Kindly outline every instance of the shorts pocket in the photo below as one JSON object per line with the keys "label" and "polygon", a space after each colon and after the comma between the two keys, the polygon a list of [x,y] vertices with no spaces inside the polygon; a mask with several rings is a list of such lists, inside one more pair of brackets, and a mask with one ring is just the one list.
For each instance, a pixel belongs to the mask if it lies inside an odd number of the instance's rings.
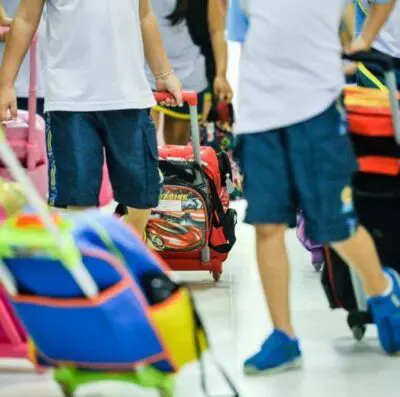
{"label": "shorts pocket", "polygon": [[345,178],[347,183],[349,183],[353,174],[358,169],[356,158],[350,138],[348,135],[338,135],[327,140],[320,142],[314,151],[314,164],[316,165],[315,169],[317,173],[321,173],[326,179],[327,183],[334,182]]}

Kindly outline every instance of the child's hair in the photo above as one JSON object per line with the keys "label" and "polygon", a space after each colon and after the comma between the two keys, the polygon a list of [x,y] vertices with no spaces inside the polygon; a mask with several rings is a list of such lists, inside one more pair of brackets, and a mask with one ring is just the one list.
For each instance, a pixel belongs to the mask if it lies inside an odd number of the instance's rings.
{"label": "child's hair", "polygon": [[167,18],[170,22],[172,26],[174,26],[182,22],[186,17],[188,6],[188,0],[177,0],[176,8],[175,9]]}

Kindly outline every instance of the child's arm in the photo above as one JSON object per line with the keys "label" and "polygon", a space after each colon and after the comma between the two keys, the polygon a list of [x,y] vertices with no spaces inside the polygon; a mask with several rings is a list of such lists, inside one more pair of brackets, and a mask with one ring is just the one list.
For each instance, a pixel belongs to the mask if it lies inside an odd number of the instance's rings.
{"label": "child's arm", "polygon": [[214,94],[221,100],[231,102],[232,98],[232,91],[227,79],[228,50],[225,38],[225,20],[221,3],[215,0],[208,0],[208,23],[216,65],[216,75],[214,83]]}
{"label": "child's arm", "polygon": [[8,36],[7,43],[2,65],[0,71],[0,121],[10,119],[9,111],[11,111],[11,117],[16,117],[17,112],[16,105],[16,101],[13,86],[23,60],[29,48],[38,27],[44,5],[46,0],[22,0],[19,7]]}
{"label": "child's arm", "polygon": [[249,25],[248,19],[241,7],[240,0],[231,0],[229,5],[228,12],[228,40],[239,42],[243,44]]}
{"label": "child's arm", "polygon": [[174,73],[166,53],[158,26],[157,20],[154,14],[149,0],[140,0],[140,18],[144,49],[145,56],[149,66],[156,80],[157,90],[168,90],[175,98],[177,104],[182,104],[182,90],[181,85]]}
{"label": "child's arm", "polygon": [[370,9],[362,30],[359,36],[353,43],[350,48],[349,52],[352,53],[360,51],[365,51],[370,49],[378,34],[385,23],[389,17],[396,2],[396,0],[375,0],[374,4]]}
{"label": "child's arm", "polygon": [[[3,0],[0,0],[0,26],[10,26],[12,22],[12,19],[8,17],[4,7],[4,3]],[[0,33],[0,41],[5,41],[6,35]]]}
{"label": "child's arm", "polygon": [[343,16],[341,34],[342,43],[344,48],[348,48],[354,40],[355,28],[355,7],[353,2],[348,2]]}

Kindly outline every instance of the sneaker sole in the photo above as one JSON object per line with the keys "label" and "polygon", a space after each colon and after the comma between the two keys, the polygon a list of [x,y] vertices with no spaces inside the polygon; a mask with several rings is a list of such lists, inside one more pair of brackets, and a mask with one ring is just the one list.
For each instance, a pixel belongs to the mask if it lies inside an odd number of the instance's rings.
{"label": "sneaker sole", "polygon": [[272,375],[290,371],[293,370],[301,369],[301,368],[303,364],[302,358],[298,358],[294,360],[293,360],[278,367],[265,370],[259,370],[255,368],[249,367],[245,367],[244,370],[244,374],[246,375],[255,376]]}

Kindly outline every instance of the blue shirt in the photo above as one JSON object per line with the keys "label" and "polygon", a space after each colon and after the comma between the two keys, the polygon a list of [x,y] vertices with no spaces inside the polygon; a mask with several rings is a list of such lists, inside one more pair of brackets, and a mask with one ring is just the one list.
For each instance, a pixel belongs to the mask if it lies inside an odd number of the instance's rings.
{"label": "blue shirt", "polygon": [[231,0],[228,11],[228,40],[243,43],[247,32],[249,27],[249,21],[247,16],[242,8],[239,0]]}

